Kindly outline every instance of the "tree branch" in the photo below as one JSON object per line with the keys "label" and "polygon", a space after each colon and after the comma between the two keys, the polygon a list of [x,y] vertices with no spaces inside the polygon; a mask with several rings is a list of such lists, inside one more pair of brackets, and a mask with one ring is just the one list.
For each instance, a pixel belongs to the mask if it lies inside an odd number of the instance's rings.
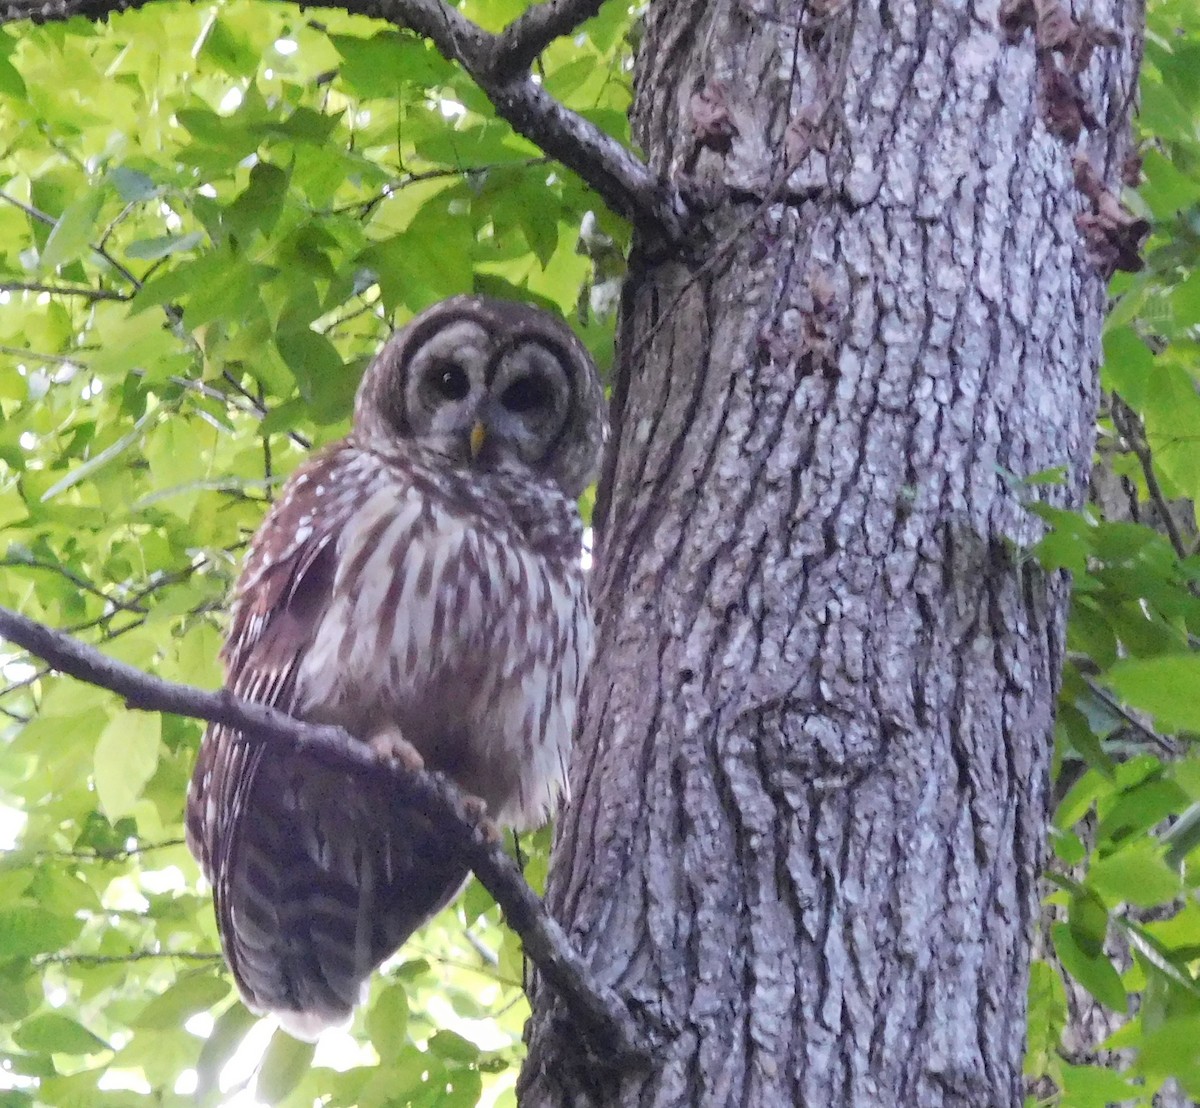
{"label": "tree branch", "polygon": [[212,692],[166,681],[110,658],[70,637],[0,606],[0,635],[46,661],[56,670],[121,695],[130,708],[173,713],[236,728],[248,741],[280,743],[334,766],[391,774],[400,801],[422,807],[438,819],[454,850],[459,852],[500,906],[510,926],[521,936],[526,952],[564,1002],[582,1030],[614,1060],[629,1064],[648,1055],[648,1046],[630,1011],[617,993],[597,980],[503,849],[492,824],[472,817],[459,790],[439,773],[413,772],[378,758],[369,746],[338,727],[302,722],[268,706],[241,700],[225,689]]}
{"label": "tree branch", "polygon": [[535,59],[554,39],[569,33],[586,20],[597,14],[604,0],[547,0],[530,8],[506,27],[497,37],[497,46],[500,56],[494,68],[497,78],[511,77],[529,69]]}
{"label": "tree branch", "polygon": [[[501,117],[593,187],[614,212],[674,244],[683,241],[688,228],[688,213],[680,192],[659,178],[628,149],[545,92],[528,71],[530,63],[552,39],[568,31],[597,11],[604,0],[548,0],[524,13],[496,35],[471,22],[443,0],[308,0],[308,8],[331,8],[380,19],[413,30],[432,41],[443,57],[458,62],[487,96]],[[111,14],[140,8],[152,0],[0,0],[0,24],[29,19],[36,23],[65,20],[77,15],[96,21]]]}

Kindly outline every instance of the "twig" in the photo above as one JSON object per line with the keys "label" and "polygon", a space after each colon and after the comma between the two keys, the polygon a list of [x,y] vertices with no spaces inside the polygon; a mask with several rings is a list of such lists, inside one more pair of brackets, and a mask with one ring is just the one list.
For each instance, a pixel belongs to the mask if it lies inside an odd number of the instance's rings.
{"label": "twig", "polygon": [[0,857],[30,865],[37,865],[48,860],[55,860],[109,863],[121,861],[160,850],[177,847],[185,844],[185,839],[175,838],[128,848],[77,850],[37,850],[29,852],[19,849],[0,850]]}
{"label": "twig", "polygon": [[166,681],[110,658],[77,640],[0,606],[0,634],[64,673],[121,695],[130,708],[171,713],[221,724],[239,731],[248,741],[279,743],[336,767],[390,774],[398,800],[416,805],[438,818],[454,850],[460,853],[504,912],[509,925],[521,936],[526,952],[571,1011],[583,1031],[627,1063],[646,1057],[649,1048],[634,1018],[618,994],[598,981],[527,883],[489,824],[472,818],[457,787],[440,774],[409,770],[378,758],[372,749],[340,727],[301,722],[269,706],[243,701],[225,689],[210,692]]}
{"label": "twig", "polygon": [[67,366],[77,369],[87,369],[86,364],[74,358],[65,355],[43,352],[0,344],[0,353],[23,359],[30,362],[40,361]]}
{"label": "twig", "polygon": [[[222,374],[223,379],[241,396],[248,401],[252,409],[263,419],[270,414],[269,409],[235,377],[231,371],[225,369]],[[307,450],[312,450],[312,441],[307,437],[296,431],[288,431],[287,435],[298,445]]]}
{"label": "twig", "polygon": [[544,38],[554,26],[567,26],[569,21],[553,14],[550,4],[544,6],[544,13],[525,24],[527,31],[514,30],[520,19],[498,35],[489,34],[441,0],[317,0],[312,6],[332,6],[384,18],[395,24],[407,26],[430,39],[446,58],[459,62],[489,98],[498,113],[518,131],[569,168],[595,189],[614,211],[649,231],[677,243],[685,237],[688,223],[686,207],[678,191],[655,176],[643,162],[585,118],[565,108],[534,81],[527,68],[512,68],[519,58],[506,52],[504,36],[511,30],[516,44],[527,49]]}
{"label": "twig", "polygon": [[127,301],[132,299],[131,295],[114,290],[75,286],[54,285],[29,281],[0,281],[0,292],[24,292],[45,293],[55,295],[80,297],[92,301],[110,300],[115,301]]}
{"label": "twig", "polygon": [[39,681],[50,673],[51,667],[43,667],[36,670],[25,677],[11,682],[0,691],[0,698],[3,698],[15,692],[34,684]]}
{"label": "twig", "polygon": [[[141,289],[143,282],[130,270],[110,254],[102,245],[89,245],[90,250],[102,258],[137,290]],[[46,225],[53,226],[58,222],[55,218],[31,205],[27,204],[8,193],[0,191],[1,199],[19,208],[32,218]],[[9,21],[8,13],[13,6],[20,7],[24,0],[12,0],[8,3],[0,2],[0,26]],[[114,5],[114,10],[120,10],[122,4]],[[69,18],[72,13],[68,13],[60,18]]]}
{"label": "twig", "polygon": [[361,218],[367,216],[383,201],[413,185],[433,180],[476,176],[503,169],[523,169],[546,164],[552,160],[545,156],[533,156],[527,158],[514,160],[438,169],[409,173],[384,185],[372,196],[365,200],[355,201],[331,208],[320,214],[343,214],[354,211]]}
{"label": "twig", "polygon": [[1087,675],[1080,673],[1082,680],[1089,689],[1101,702],[1153,745],[1168,754],[1177,756],[1179,752],[1175,745],[1139,720],[1110,693]]}
{"label": "twig", "polygon": [[1152,454],[1147,440],[1143,421],[1119,396],[1113,395],[1111,413],[1115,426],[1140,464],[1149,494],[1158,511],[1168,538],[1180,559],[1186,559],[1191,553],[1182,536],[1156,475]]}
{"label": "twig", "polygon": [[91,594],[112,605],[119,610],[146,613],[145,607],[135,602],[122,601],[106,593],[86,579],[63,566],[56,563],[40,561],[32,558],[6,556],[0,559],[0,568],[25,568],[56,573],[80,589]]}
{"label": "twig", "polygon": [[59,953],[42,955],[35,958],[33,964],[39,968],[52,964],[72,964],[98,966],[130,963],[148,960],[169,959],[209,962],[220,962],[222,955],[214,952],[188,951],[165,951],[141,950],[122,955],[109,955],[78,953]]}

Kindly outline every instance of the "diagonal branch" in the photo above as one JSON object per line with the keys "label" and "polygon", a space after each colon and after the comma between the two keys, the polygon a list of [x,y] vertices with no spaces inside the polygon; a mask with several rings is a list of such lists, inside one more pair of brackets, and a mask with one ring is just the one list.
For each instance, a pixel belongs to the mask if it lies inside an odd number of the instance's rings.
{"label": "diagonal branch", "polygon": [[[382,20],[415,31],[430,40],[444,57],[460,64],[511,126],[577,174],[599,194],[612,210],[651,234],[677,244],[686,237],[689,213],[678,190],[658,177],[628,149],[545,92],[528,71],[533,59],[556,37],[568,32],[598,10],[604,0],[547,0],[525,12],[497,35],[484,30],[443,0],[308,0],[307,7],[337,9]],[[140,8],[153,0],[0,0],[0,25],[26,19],[39,23],[80,16],[93,20],[106,19],[110,14]]]}
{"label": "diagonal branch", "polygon": [[497,37],[499,57],[494,68],[495,75],[500,78],[514,76],[529,69],[535,59],[553,40],[569,33],[586,20],[595,16],[605,0],[547,0],[530,8],[506,27]]}
{"label": "diagonal branch", "polygon": [[226,725],[239,731],[251,741],[280,743],[335,766],[391,774],[399,800],[421,806],[438,818],[454,850],[459,851],[504,912],[509,925],[521,936],[527,954],[591,1040],[617,1061],[631,1064],[648,1056],[648,1043],[620,995],[596,979],[503,848],[491,824],[472,817],[460,791],[441,774],[409,770],[378,758],[371,749],[342,728],[301,722],[273,708],[239,699],[227,690],[212,692],[166,681],[113,659],[59,631],[0,606],[0,635],[49,663],[56,670],[121,695],[130,708],[171,713]]}

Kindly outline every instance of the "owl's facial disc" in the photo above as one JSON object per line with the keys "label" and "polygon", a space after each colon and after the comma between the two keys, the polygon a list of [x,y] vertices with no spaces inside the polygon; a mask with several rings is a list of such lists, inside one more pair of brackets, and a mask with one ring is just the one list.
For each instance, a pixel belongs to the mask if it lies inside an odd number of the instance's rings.
{"label": "owl's facial disc", "polygon": [[557,351],[539,341],[527,340],[508,345],[474,321],[459,321],[434,334],[414,353],[408,368],[404,400],[410,433],[451,460],[489,468],[514,459],[534,468],[545,456],[563,427],[571,401],[571,387]]}

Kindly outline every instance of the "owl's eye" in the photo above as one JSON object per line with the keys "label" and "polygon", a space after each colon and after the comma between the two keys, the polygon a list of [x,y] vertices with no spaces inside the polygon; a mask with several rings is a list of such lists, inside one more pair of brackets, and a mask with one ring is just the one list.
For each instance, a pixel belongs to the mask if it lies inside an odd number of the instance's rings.
{"label": "owl's eye", "polygon": [[500,402],[508,410],[515,413],[523,413],[546,403],[549,397],[549,388],[544,378],[534,375],[527,375],[518,378],[509,385],[500,396]]}
{"label": "owl's eye", "polygon": [[451,364],[442,364],[434,368],[430,374],[428,379],[434,390],[443,397],[449,400],[460,400],[466,397],[470,390],[470,383],[467,375],[461,367]]}

